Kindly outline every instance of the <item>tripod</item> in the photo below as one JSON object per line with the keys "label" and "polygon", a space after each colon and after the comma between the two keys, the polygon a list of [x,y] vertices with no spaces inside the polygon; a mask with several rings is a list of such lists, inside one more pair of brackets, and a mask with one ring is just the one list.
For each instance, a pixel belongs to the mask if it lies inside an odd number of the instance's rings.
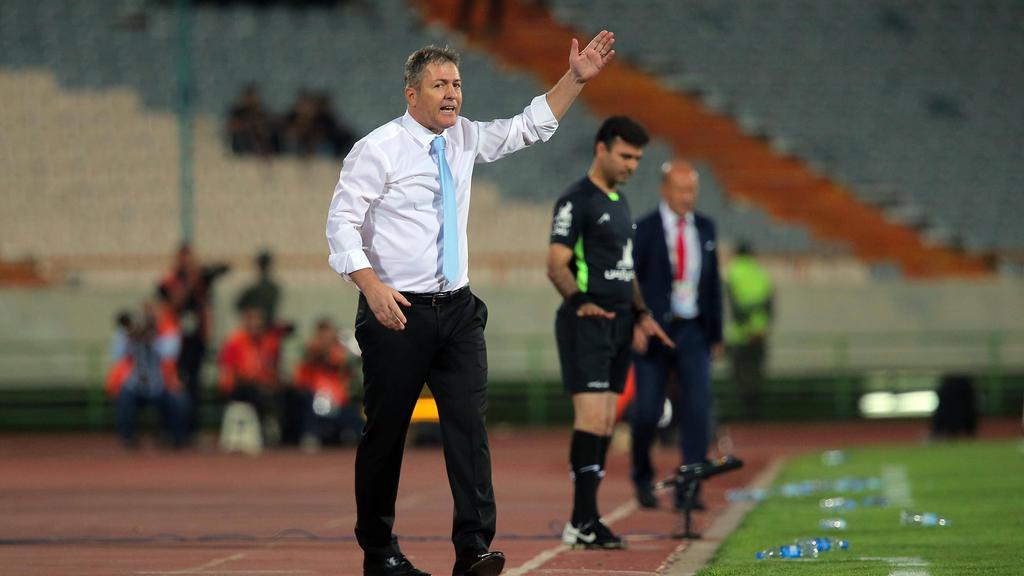
{"label": "tripod", "polygon": [[701,534],[692,530],[692,511],[696,498],[696,492],[699,486],[698,481],[709,478],[722,473],[741,468],[743,464],[742,460],[732,455],[728,455],[711,461],[679,466],[675,476],[661,481],[655,485],[655,489],[660,489],[670,486],[682,486],[684,490],[684,506],[682,512],[684,519],[684,531],[677,536],[684,539],[701,539]]}

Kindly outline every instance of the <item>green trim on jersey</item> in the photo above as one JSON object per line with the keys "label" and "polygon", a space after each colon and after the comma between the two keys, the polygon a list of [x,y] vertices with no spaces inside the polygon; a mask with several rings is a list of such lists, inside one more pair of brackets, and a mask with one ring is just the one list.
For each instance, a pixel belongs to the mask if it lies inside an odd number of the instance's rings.
{"label": "green trim on jersey", "polygon": [[588,288],[589,272],[587,264],[584,255],[582,234],[578,238],[574,248],[574,252],[576,259],[576,267],[577,271],[576,278],[578,287],[582,293],[586,293]]}
{"label": "green trim on jersey", "polygon": [[620,197],[618,193],[616,192],[612,192],[607,194],[607,197],[611,200],[616,202],[619,201]]}

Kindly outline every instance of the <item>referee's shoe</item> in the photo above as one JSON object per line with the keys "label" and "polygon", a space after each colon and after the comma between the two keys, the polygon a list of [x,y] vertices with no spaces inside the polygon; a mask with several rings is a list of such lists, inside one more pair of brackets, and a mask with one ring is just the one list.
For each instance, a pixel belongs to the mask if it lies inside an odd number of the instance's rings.
{"label": "referee's shoe", "polygon": [[626,543],[621,537],[617,536],[599,519],[594,519],[580,526],[575,525],[571,522],[567,523],[563,531],[562,539],[563,543],[575,549],[600,549],[609,550],[626,548]]}

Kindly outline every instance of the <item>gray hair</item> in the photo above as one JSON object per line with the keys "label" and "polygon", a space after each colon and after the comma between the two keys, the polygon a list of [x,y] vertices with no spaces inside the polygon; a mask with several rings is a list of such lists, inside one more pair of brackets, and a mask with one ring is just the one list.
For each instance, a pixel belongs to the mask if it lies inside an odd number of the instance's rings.
{"label": "gray hair", "polygon": [[456,66],[460,64],[460,57],[458,53],[447,46],[443,48],[434,45],[430,45],[414,51],[407,59],[404,70],[405,87],[418,88],[424,71],[429,64],[450,62]]}

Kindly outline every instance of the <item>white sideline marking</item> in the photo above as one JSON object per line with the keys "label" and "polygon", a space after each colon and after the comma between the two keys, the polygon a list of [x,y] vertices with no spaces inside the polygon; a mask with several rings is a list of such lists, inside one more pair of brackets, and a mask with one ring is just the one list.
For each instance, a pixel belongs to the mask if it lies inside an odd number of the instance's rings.
{"label": "white sideline marking", "polygon": [[552,559],[559,554],[569,549],[568,545],[560,544],[557,546],[541,552],[515,569],[505,572],[506,576],[520,576],[529,572],[535,570]]}
{"label": "white sideline marking", "polygon": [[[541,552],[529,560],[514,569],[503,573],[507,576],[521,576],[531,571],[536,570],[554,558],[561,553],[570,549],[566,544],[560,544],[559,545]],[[602,520],[609,525],[631,514],[637,509],[637,505],[635,501],[631,500],[614,509],[611,513],[602,516]]]}
{"label": "white sideline marking", "polygon": [[927,570],[928,562],[919,557],[860,557],[856,560],[867,561],[880,561],[889,563],[893,569],[888,576],[931,576]]}

